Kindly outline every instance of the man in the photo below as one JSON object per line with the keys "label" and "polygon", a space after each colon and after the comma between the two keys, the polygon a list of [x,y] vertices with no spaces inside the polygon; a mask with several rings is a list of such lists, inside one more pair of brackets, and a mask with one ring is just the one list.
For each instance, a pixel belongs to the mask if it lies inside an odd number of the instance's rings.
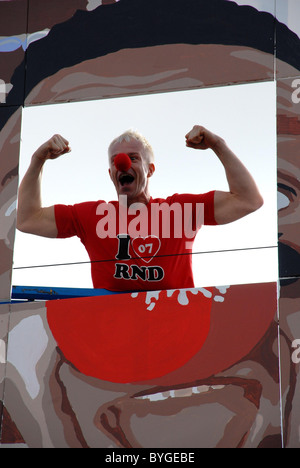
{"label": "man", "polygon": [[[224,166],[229,186],[229,192],[214,191],[198,195],[188,194],[180,195],[176,194],[166,199],[152,199],[149,188],[149,180],[155,172],[154,158],[151,146],[140,134],[128,132],[115,139],[109,147],[109,174],[118,194],[118,201],[107,203],[103,201],[81,203],[73,206],[59,205],[48,207],[41,207],[41,176],[44,163],[49,159],[54,159],[70,151],[69,142],[60,135],[55,135],[38,149],[33,155],[30,166],[20,186],[17,225],[21,231],[42,236],[66,238],[77,235],[85,246],[91,261],[94,288],[103,288],[114,291],[155,290],[194,287],[191,258],[193,241],[202,224],[215,225],[229,223],[239,219],[262,206],[263,200],[252,177],[244,166],[228,147],[225,141],[202,126],[197,125],[186,136],[186,147],[203,150],[211,148]],[[119,153],[126,153],[131,160],[131,166],[127,171],[119,170],[113,162]]]}

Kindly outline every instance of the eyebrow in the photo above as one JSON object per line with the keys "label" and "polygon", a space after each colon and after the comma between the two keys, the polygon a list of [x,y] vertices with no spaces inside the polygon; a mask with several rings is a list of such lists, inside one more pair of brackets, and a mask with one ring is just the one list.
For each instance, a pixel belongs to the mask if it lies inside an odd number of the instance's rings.
{"label": "eyebrow", "polygon": [[292,193],[296,196],[297,196],[297,194],[295,190],[291,187],[281,183],[279,183],[277,184],[278,188],[281,188],[288,191]]}
{"label": "eyebrow", "polygon": [[1,185],[4,186],[7,180],[11,179],[12,178],[17,176],[18,174],[18,166],[17,166],[14,168],[5,175],[1,182]]}

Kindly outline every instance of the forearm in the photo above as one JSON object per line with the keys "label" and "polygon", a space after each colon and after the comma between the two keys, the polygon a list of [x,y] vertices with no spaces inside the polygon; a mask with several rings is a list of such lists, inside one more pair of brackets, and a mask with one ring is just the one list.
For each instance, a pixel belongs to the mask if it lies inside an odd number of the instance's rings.
{"label": "forearm", "polygon": [[30,165],[20,185],[18,195],[17,225],[17,228],[21,230],[25,230],[26,224],[31,220],[38,217],[42,209],[41,192],[41,186],[42,172],[44,163],[33,154]]}
{"label": "forearm", "polygon": [[19,187],[17,219],[17,228],[24,232],[46,237],[55,238],[57,235],[57,229],[55,217],[55,206],[46,207],[42,207],[41,194],[41,182],[43,165],[48,160],[54,160],[62,155],[71,151],[68,141],[60,135],[56,134],[50,139],[39,147],[33,155],[31,161],[30,165]]}
{"label": "forearm", "polygon": [[229,188],[228,192],[215,191],[214,204],[214,211],[215,219],[218,224],[223,224],[235,221],[259,209],[263,205],[263,200],[254,180],[249,172],[243,164],[230,149],[222,138],[199,125],[195,125],[191,131],[185,136],[186,140],[186,146],[194,149],[205,150],[209,148],[213,150],[221,162],[225,170]]}

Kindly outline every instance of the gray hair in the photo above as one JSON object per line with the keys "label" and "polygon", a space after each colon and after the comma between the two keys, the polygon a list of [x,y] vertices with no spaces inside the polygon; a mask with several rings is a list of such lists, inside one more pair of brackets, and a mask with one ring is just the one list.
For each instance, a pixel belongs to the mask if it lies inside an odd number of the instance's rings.
{"label": "gray hair", "polygon": [[129,129],[113,140],[110,144],[108,150],[108,155],[111,156],[111,151],[113,146],[118,143],[122,143],[123,141],[130,142],[131,140],[135,140],[142,143],[145,157],[146,156],[148,163],[153,163],[154,161],[154,153],[152,148],[150,144],[143,135],[141,135],[138,131],[131,129]]}

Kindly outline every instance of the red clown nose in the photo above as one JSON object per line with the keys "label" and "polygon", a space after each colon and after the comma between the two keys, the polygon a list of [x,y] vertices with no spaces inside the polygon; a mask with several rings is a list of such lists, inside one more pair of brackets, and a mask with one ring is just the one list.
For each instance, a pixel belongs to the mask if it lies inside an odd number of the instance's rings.
{"label": "red clown nose", "polygon": [[130,169],[132,162],[131,164],[131,160],[129,157],[126,153],[120,153],[116,155],[114,159],[114,164],[117,170],[121,172],[126,172]]}

